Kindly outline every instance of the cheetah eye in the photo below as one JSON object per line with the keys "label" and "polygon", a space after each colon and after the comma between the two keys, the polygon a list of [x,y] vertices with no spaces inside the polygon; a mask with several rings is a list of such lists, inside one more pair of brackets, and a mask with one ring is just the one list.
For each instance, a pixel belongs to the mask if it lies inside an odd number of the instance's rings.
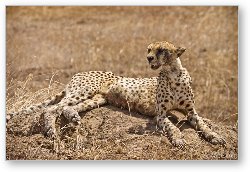
{"label": "cheetah eye", "polygon": [[151,51],[151,49],[148,49],[148,53],[152,52]]}
{"label": "cheetah eye", "polygon": [[162,53],[164,50],[163,49],[159,49],[158,52],[158,53]]}
{"label": "cheetah eye", "polygon": [[158,49],[157,54],[158,57],[160,55],[166,50],[162,49]]}

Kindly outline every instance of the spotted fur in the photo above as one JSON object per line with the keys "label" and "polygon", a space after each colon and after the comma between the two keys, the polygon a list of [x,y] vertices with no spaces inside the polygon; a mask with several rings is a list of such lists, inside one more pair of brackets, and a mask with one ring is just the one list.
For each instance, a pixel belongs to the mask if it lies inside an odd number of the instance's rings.
{"label": "spotted fur", "polygon": [[157,116],[157,124],[168,137],[171,143],[176,146],[184,146],[186,143],[181,132],[169,119],[169,111],[174,110],[178,110],[186,115],[190,123],[196,130],[201,132],[204,137],[213,144],[225,144],[224,139],[210,129],[203,121],[196,111],[194,97],[191,87],[192,81],[188,72],[181,64],[180,57],[186,48],[176,47],[167,41],[151,43],[148,47],[148,53],[147,57],[149,64],[154,71],[161,67],[161,69],[158,77],[146,78],[129,78],[114,75],[112,72],[94,71],[79,73],[73,76],[70,82],[63,91],[51,99],[15,113],[9,113],[8,119],[15,115],[30,114],[41,109],[45,109],[45,128],[49,136],[56,136],[55,123],[55,118],[59,115],[63,115],[71,122],[81,123],[79,113],[85,111],[97,108],[108,103],[118,107],[123,107],[146,115]]}

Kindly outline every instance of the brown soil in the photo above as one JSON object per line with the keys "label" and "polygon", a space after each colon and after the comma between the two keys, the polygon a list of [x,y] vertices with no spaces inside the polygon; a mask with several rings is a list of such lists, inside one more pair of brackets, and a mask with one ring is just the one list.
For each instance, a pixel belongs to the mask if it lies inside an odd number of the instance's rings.
{"label": "brown soil", "polygon": [[193,88],[195,92],[197,110],[211,128],[225,138],[227,144],[223,146],[212,145],[206,141],[193,129],[186,123],[185,118],[181,114],[175,113],[181,122],[177,124],[183,133],[188,145],[183,149],[179,149],[172,146],[164,135],[156,129],[155,119],[140,114],[108,105],[82,114],[81,124],[77,126],[67,123],[63,117],[57,118],[58,140],[53,140],[43,135],[43,128],[42,115],[38,113],[31,116],[18,116],[8,122],[6,136],[6,158],[10,160],[19,159],[152,159],[238,159],[238,65],[238,32],[237,7],[7,7],[7,60],[6,107],[7,111],[14,111],[34,103],[40,102],[60,91],[69,80],[73,74],[81,71],[98,70],[111,71],[118,75],[133,77],[147,77],[156,76],[158,71],[150,70],[146,61],[146,48],[149,42],[166,40],[188,48],[181,60],[190,73],[193,79]]}

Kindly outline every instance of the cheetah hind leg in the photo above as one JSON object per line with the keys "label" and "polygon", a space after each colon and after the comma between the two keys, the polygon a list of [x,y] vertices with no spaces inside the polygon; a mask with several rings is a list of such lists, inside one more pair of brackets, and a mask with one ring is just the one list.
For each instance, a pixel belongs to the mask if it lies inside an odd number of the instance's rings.
{"label": "cheetah hind leg", "polygon": [[219,135],[215,132],[212,131],[205,123],[202,118],[203,117],[201,117],[196,114],[194,115],[190,115],[188,116],[188,120],[190,123],[196,130],[201,132],[202,136],[204,136],[205,139],[211,143],[215,145],[225,145],[226,143],[226,141]]}
{"label": "cheetah hind leg", "polygon": [[74,122],[75,123],[80,124],[81,117],[79,115],[80,112],[84,112],[88,110],[91,110],[97,108],[102,105],[106,104],[107,102],[103,95],[99,94],[97,94],[90,99],[88,99],[76,105],[72,106],[67,106],[63,108],[63,112],[62,113],[70,122]]}
{"label": "cheetah hind leg", "polygon": [[56,119],[60,114],[56,108],[58,107],[53,107],[51,108],[50,108],[44,112],[44,131],[46,136],[47,134],[47,136],[55,139],[56,138],[57,138],[56,126],[55,125]]}
{"label": "cheetah hind leg", "polygon": [[157,121],[158,125],[162,128],[164,132],[166,132],[167,135],[172,145],[177,146],[175,147],[183,148],[186,144],[186,142],[180,130],[170,121],[166,115],[161,115],[157,117]]}
{"label": "cheetah hind leg", "polygon": [[53,139],[57,139],[58,138],[58,134],[56,128],[56,121],[57,117],[58,117],[62,114],[66,117],[70,118],[73,122],[76,121],[80,121],[80,117],[77,116],[79,116],[77,112],[71,107],[67,106],[68,107],[58,106],[53,106],[45,110],[43,114],[44,118],[44,131],[45,135]]}

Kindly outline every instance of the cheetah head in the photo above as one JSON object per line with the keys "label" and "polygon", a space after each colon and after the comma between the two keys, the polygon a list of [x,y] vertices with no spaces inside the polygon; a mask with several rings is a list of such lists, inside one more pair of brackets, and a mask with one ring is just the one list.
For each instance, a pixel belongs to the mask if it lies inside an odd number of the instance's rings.
{"label": "cheetah head", "polygon": [[152,43],[147,47],[148,53],[147,58],[149,63],[151,67],[151,69],[155,70],[164,65],[171,65],[171,63],[181,56],[183,52],[185,52],[186,49],[181,47],[175,47],[173,44],[166,41],[161,41],[163,42],[158,42]]}

